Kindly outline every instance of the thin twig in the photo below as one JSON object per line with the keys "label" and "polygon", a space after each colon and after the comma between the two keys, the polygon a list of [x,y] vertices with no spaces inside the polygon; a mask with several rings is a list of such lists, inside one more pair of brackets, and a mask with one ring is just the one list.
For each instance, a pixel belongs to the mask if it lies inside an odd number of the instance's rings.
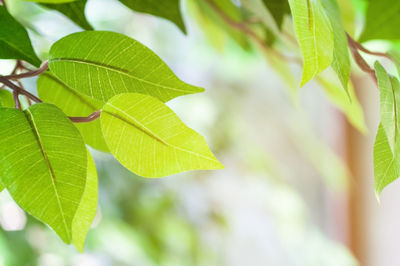
{"label": "thin twig", "polygon": [[372,55],[385,57],[391,60],[391,58],[388,54],[380,52],[374,52],[369,50],[364,47],[359,43],[352,38],[348,33],[346,33],[348,40],[349,44],[352,46],[353,46],[362,52],[368,54]]}
{"label": "thin twig", "polygon": [[358,43],[347,34],[349,47],[353,57],[356,63],[360,68],[363,71],[369,74],[376,84],[377,84],[377,80],[375,72],[375,70],[371,68],[361,55],[360,56],[359,49],[359,45],[357,45]]}
{"label": "thin twig", "polygon": [[101,114],[101,111],[96,111],[86,117],[69,117],[70,120],[74,123],[84,123],[93,121],[99,118]]}
{"label": "thin twig", "polygon": [[48,68],[48,61],[44,61],[40,67],[40,68],[20,74],[12,74],[7,76],[3,76],[4,78],[14,80],[31,77],[37,76],[41,74],[47,70]]}
{"label": "thin twig", "polygon": [[297,59],[293,59],[286,56],[277,51],[270,48],[268,46],[264,40],[261,37],[248,27],[246,23],[243,23],[235,21],[215,4],[213,1],[209,0],[205,0],[212,9],[229,25],[245,34],[255,41],[259,46],[267,52],[273,53],[276,56],[286,61],[298,61]]}
{"label": "thin twig", "polygon": [[22,88],[21,88],[13,83],[9,80],[3,76],[0,76],[0,83],[2,83],[11,89],[18,92],[20,94],[22,94],[28,97],[32,100],[36,102],[42,102],[39,98],[27,91]]}
{"label": "thin twig", "polygon": [[13,92],[13,97],[15,104],[15,108],[20,109],[21,109],[21,104],[19,98],[19,94],[15,89]]}

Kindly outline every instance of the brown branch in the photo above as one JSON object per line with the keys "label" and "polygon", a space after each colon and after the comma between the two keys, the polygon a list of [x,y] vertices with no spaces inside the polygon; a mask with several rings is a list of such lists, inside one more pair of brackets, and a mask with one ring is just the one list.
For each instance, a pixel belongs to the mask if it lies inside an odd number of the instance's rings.
{"label": "brown branch", "polygon": [[6,0],[0,0],[0,2],[6,9],[7,7],[5,1]]}
{"label": "brown branch", "polygon": [[99,118],[101,114],[101,111],[96,111],[86,117],[69,117],[70,120],[74,123],[84,123],[93,121]]}
{"label": "brown branch", "polygon": [[12,73],[12,74],[7,76],[3,76],[4,78],[14,80],[19,80],[17,79],[32,77],[40,75],[48,69],[48,61],[44,61],[40,67],[40,68],[20,74],[18,74]]}
{"label": "brown branch", "polygon": [[391,58],[388,54],[380,52],[374,52],[369,50],[364,47],[359,43],[352,38],[348,33],[346,33],[349,44],[350,45],[354,47],[360,51],[367,54],[378,56],[385,57],[391,60]]}
{"label": "brown branch", "polygon": [[18,92],[14,90],[13,93],[13,97],[15,104],[15,108],[20,109],[21,109],[21,104],[19,98],[19,94]]}
{"label": "brown branch", "polygon": [[2,83],[6,86],[13,90],[19,92],[17,93],[22,94],[26,96],[32,100],[36,102],[42,102],[39,98],[27,91],[16,85],[9,80],[5,77],[4,76],[0,76],[0,83]]}
{"label": "brown branch", "polygon": [[264,40],[244,23],[238,22],[234,20],[222,10],[211,0],[205,0],[206,3],[230,26],[240,31],[251,38],[252,39],[266,52],[270,52],[281,59],[287,61],[294,61],[298,62],[299,61],[295,58],[290,58],[284,55],[279,52],[268,47],[268,46]]}

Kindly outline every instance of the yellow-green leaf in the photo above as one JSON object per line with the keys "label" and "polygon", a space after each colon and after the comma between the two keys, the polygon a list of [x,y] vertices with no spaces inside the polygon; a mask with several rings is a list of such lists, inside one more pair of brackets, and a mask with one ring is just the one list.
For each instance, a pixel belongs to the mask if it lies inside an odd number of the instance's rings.
{"label": "yellow-green leaf", "polygon": [[0,89],[0,107],[7,107],[11,108],[15,106],[14,101],[12,93],[4,89]]}
{"label": "yellow-green leaf", "polygon": [[220,169],[224,166],[217,160],[209,149],[205,139],[195,131],[187,127],[170,108],[157,99],[147,95],[129,93],[116,96],[106,103],[101,114],[101,125],[106,142],[112,154],[118,159],[120,163],[133,172],[141,176],[148,177],[159,177],[166,176],[190,170],[213,169]]}
{"label": "yellow-green leaf", "polygon": [[81,252],[83,251],[86,238],[87,234],[94,219],[96,214],[98,201],[98,177],[96,167],[94,161],[88,150],[87,154],[88,158],[87,177],[84,192],[72,223],[72,242],[77,249]]}
{"label": "yellow-green leaf", "polygon": [[33,216],[50,226],[60,237],[65,243],[70,243],[72,236],[71,231],[72,223],[85,187],[87,167],[87,154],[84,142],[79,132],[63,112],[54,105],[44,103],[34,105],[24,111],[12,108],[0,108],[0,156],[1,182],[7,189],[13,198],[22,208]]}
{"label": "yellow-green leaf", "polygon": [[51,48],[49,56],[49,68],[55,76],[71,88],[83,94],[104,102],[114,96],[122,93],[133,92],[151,95],[163,101],[167,101],[176,97],[183,95],[201,92],[205,89],[186,84],[176,77],[169,67],[155,54],[149,49],[135,40],[118,33],[102,31],[86,31],[69,35],[56,42]]}
{"label": "yellow-green leaf", "polygon": [[[65,114],[72,117],[85,117],[96,111],[101,110],[104,104],[103,102],[91,98],[87,96],[83,95],[72,89],[49,72],[46,72],[39,77],[37,83],[37,88],[39,96],[43,101],[54,104],[64,111]],[[88,123],[79,123],[74,125],[78,128],[87,144],[96,149],[107,152],[109,151],[102,135],[99,119]]]}
{"label": "yellow-green leaf", "polygon": [[301,87],[318,74],[331,65],[333,57],[334,43],[331,25],[324,11],[320,1],[300,0],[289,0],[289,2],[293,18],[295,33],[301,49],[304,61],[303,73],[301,83]]}

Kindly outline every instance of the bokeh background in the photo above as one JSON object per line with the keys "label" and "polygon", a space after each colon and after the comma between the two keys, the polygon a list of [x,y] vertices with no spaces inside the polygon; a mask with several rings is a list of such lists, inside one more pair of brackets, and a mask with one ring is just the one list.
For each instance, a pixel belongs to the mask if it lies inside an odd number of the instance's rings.
{"label": "bokeh background", "polygon": [[[89,0],[87,8],[87,17],[96,30],[112,30],[133,37],[152,49],[186,82],[207,88],[205,93],[181,97],[168,103],[186,124],[204,135],[217,156],[226,166],[225,170],[192,172],[159,179],[146,179],[131,174],[109,155],[93,151],[99,174],[99,211],[89,235],[84,253],[80,254],[71,246],[66,246],[51,230],[22,211],[13,201],[7,192],[0,193],[0,265],[11,266],[31,265],[50,266],[109,266],[113,265],[212,266],[307,266],[400,265],[400,253],[398,247],[400,216],[399,212],[400,186],[397,182],[384,191],[379,204],[375,197],[373,188],[372,145],[377,126],[378,93],[370,79],[361,73],[355,72],[352,78],[364,110],[368,131],[362,135],[348,123],[344,115],[333,106],[317,83],[312,82],[301,89],[296,96],[257,49],[244,49],[228,38],[219,48],[202,33],[185,4],[182,8],[188,28],[188,36],[183,35],[172,23],[147,15],[132,12],[117,1],[103,0]],[[60,38],[80,29],[59,13],[43,9],[32,3],[10,2],[10,10],[28,29],[36,51],[45,58],[51,44]],[[13,68],[13,61],[0,61],[0,72],[6,74]],[[25,87],[35,90],[35,78],[25,80]],[[299,82],[302,68],[294,66],[295,81]],[[383,44],[371,43],[372,48],[384,48]]]}

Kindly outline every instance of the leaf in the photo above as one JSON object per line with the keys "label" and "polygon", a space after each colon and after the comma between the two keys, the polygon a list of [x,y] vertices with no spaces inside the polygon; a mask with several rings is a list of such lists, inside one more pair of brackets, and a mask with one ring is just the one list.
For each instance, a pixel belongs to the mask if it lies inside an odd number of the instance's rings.
{"label": "leaf", "polygon": [[331,27],[328,19],[319,1],[299,0],[289,0],[290,7],[292,13],[295,31],[303,55],[304,63],[303,73],[301,83],[301,87],[318,74],[327,68],[332,64],[334,44]]}
{"label": "leaf", "polygon": [[88,150],[87,152],[88,160],[87,177],[84,192],[80,202],[80,204],[73,220],[72,227],[72,242],[77,249],[81,252],[83,252],[85,242],[87,234],[94,219],[96,214],[98,201],[98,179],[96,167],[93,159]]}
{"label": "leaf", "polygon": [[40,3],[57,4],[69,3],[71,2],[78,1],[76,0],[24,0],[26,1]]}
{"label": "leaf", "polygon": [[5,7],[0,5],[0,25],[2,25],[0,28],[0,59],[17,59],[24,60],[30,63],[35,66],[39,66],[41,62],[37,56],[34,51],[28,34],[24,27],[9,14]]}
{"label": "leaf", "polygon": [[399,14],[400,10],[400,1],[384,0],[370,0],[368,3],[368,7],[365,15],[366,19],[365,26],[363,31],[359,39],[360,42],[364,42],[370,40],[376,39],[380,39],[391,40],[400,38],[400,33],[398,30],[400,26],[400,18]]}
{"label": "leaf", "polygon": [[147,13],[153,15],[164,18],[172,22],[181,29],[182,32],[186,34],[186,30],[180,10],[180,0],[165,0],[161,1],[157,0],[118,0],[123,4],[133,10],[139,12]]}
{"label": "leaf", "polygon": [[72,223],[85,187],[87,167],[87,159],[86,148],[79,132],[61,110],[50,104],[43,103],[34,105],[24,111],[8,108],[0,108],[0,169],[2,169],[1,182],[7,189],[16,202],[26,211],[38,219],[47,224],[67,243],[71,242],[71,231]]}
{"label": "leaf", "polygon": [[56,42],[51,48],[49,57],[49,67],[53,74],[68,86],[83,94],[104,102],[116,95],[128,92],[133,92],[151,95],[165,102],[179,96],[203,91],[203,89],[189,85],[179,80],[163,61],[149,49],[137,41],[118,33],[102,31],[88,31],[71,34]]}
{"label": "leaf", "polygon": [[110,150],[120,163],[136,174],[146,177],[161,177],[191,170],[210,169],[222,169],[223,165],[219,163],[207,146],[205,139],[195,131],[185,126],[173,111],[160,101],[150,96],[139,94],[130,93],[118,95],[112,98],[104,107],[101,116],[101,124],[104,136]]}
{"label": "leaf", "polygon": [[93,28],[89,23],[86,18],[85,13],[85,8],[87,0],[80,0],[73,2],[69,3],[57,4],[40,4],[43,6],[47,8],[55,10],[63,14],[83,29],[88,30],[93,30]]}
{"label": "leaf", "polygon": [[[93,99],[78,93],[69,87],[53,75],[48,72],[46,72],[39,77],[37,83],[37,88],[39,96],[43,101],[54,104],[62,110],[67,115],[73,117],[85,117],[96,111],[101,110],[104,104],[103,102]],[[75,125],[79,130],[87,144],[96,149],[107,152],[109,151],[103,137],[99,119],[88,123],[79,123]]]}
{"label": "leaf", "polygon": [[284,17],[286,14],[290,14],[290,10],[289,5],[287,0],[263,0],[263,2],[270,12],[274,19],[278,27],[281,28]]}
{"label": "leaf", "polygon": [[341,83],[345,90],[347,91],[350,74],[350,61],[348,48],[347,37],[342,23],[340,10],[336,0],[322,0],[321,2],[329,19],[330,23],[332,27],[334,43],[333,58],[332,67],[338,76]]}
{"label": "leaf", "polygon": [[0,107],[6,107],[13,108],[15,104],[14,101],[12,93],[4,89],[0,89]]}
{"label": "leaf", "polygon": [[376,61],[375,66],[376,74],[380,91],[380,116],[381,120],[374,145],[374,162],[375,184],[375,190],[378,197],[383,189],[389,184],[399,177],[400,162],[399,155],[400,154],[399,127],[400,120],[399,117],[398,104],[400,100],[400,83],[396,78],[390,77],[380,63]]}

